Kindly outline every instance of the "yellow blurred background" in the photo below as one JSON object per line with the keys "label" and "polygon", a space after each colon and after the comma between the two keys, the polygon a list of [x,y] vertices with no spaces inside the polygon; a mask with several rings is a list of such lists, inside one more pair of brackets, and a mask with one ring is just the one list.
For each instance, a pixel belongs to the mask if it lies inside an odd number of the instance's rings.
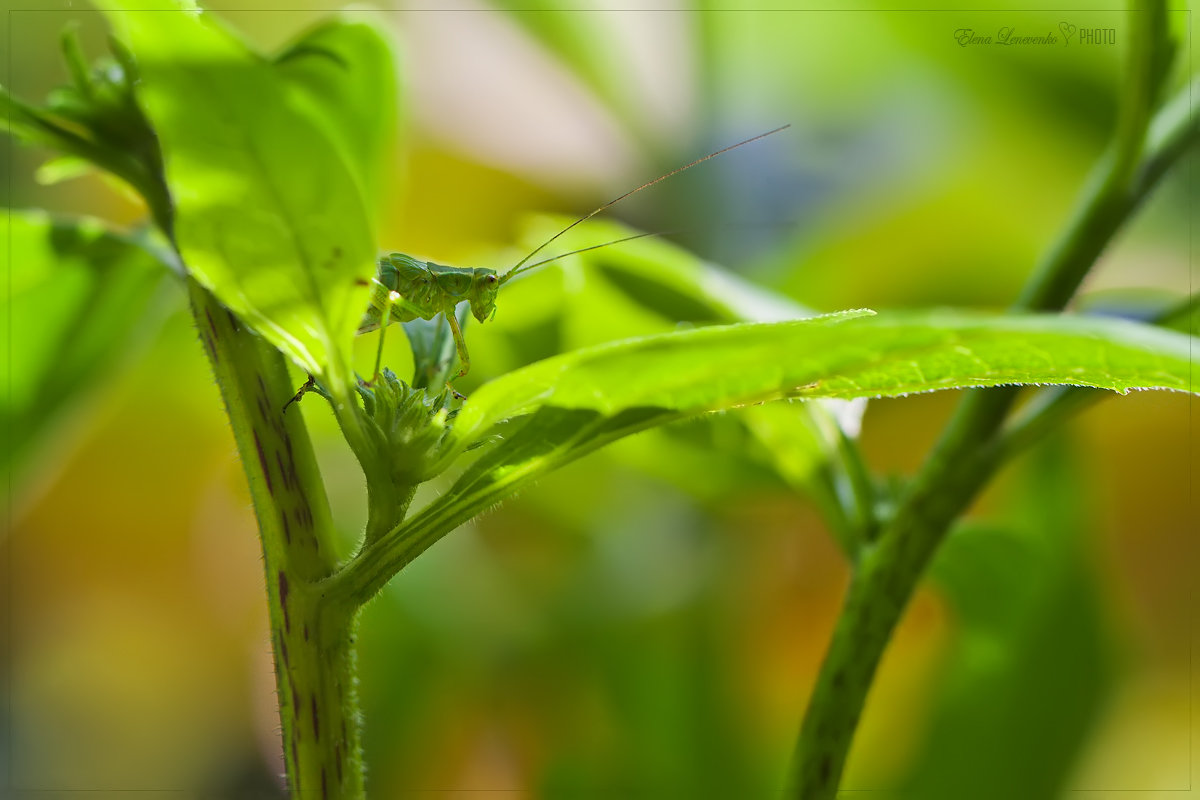
{"label": "yellow blurred background", "polygon": [[[1112,128],[1126,19],[1118,10],[1009,11],[994,1],[986,11],[693,10],[536,12],[465,2],[456,10],[345,11],[377,22],[395,37],[403,107],[391,202],[380,211],[379,246],[451,264],[490,265],[519,253],[531,213],[581,214],[649,178],[723,145],[790,121],[790,131],[716,160],[641,195],[613,215],[645,230],[670,230],[703,257],[818,310],[941,306],[1004,308],[1064,223]],[[686,423],[678,435],[645,434],[577,462],[439,543],[367,608],[358,642],[371,796],[637,797],[767,797],[778,784],[846,582],[846,565],[814,507],[751,454],[737,453],[729,424]],[[192,796],[275,797],[281,764],[260,555],[241,467],[179,287],[166,280],[129,350],[59,420],[10,480],[5,572],[8,785],[16,798],[22,790],[181,790]],[[884,662],[843,785],[876,796],[993,796],[961,775],[987,777],[988,759],[1035,773],[1025,798],[1088,790],[1090,796],[1180,797],[1191,791],[1196,502],[1195,398],[1149,393],[1107,399],[1005,470],[972,511],[968,533],[1030,548],[998,585],[989,629],[935,579],[918,595]],[[1194,153],[1118,237],[1084,287],[1089,294],[1143,287],[1184,295],[1196,288],[1191,252],[1197,190]],[[100,20],[61,3],[8,15],[9,88],[32,101],[65,79],[56,40],[66,22],[79,19],[90,54],[101,53]],[[958,398],[948,393],[870,403],[861,439],[869,464],[883,476],[912,474]],[[31,179],[42,154],[13,147],[6,167],[10,204],[135,224],[141,210],[94,177],[45,187]],[[361,474],[320,402],[304,402],[348,552],[363,520]],[[292,2],[252,13],[208,3],[268,53],[328,13],[328,4]],[[962,47],[957,30],[1057,32],[1060,24],[1117,30],[1116,46]],[[523,312],[501,296],[496,335],[471,327],[472,386],[520,362],[499,334]],[[977,771],[947,763],[976,712]],[[1189,37],[1194,22],[1183,9],[1171,15],[1176,35]],[[1013,692],[1003,715],[983,695]]]}

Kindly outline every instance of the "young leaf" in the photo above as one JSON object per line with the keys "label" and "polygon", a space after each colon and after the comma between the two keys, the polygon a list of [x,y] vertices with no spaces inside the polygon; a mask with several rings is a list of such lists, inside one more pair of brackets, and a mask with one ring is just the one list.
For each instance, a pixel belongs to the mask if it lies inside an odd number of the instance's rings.
{"label": "young leaf", "polygon": [[[307,102],[297,103],[295,79],[251,51],[207,14],[127,11],[115,16],[125,29],[141,73],[139,96],[159,136],[176,212],[175,238],[189,270],[228,307],[308,372],[323,376],[332,390],[347,393],[349,348],[366,302],[364,282],[373,274],[375,248],[362,188],[340,145],[331,138],[330,125],[317,123],[320,93],[307,92]],[[340,109],[320,109],[333,116]]]}
{"label": "young leaf", "polygon": [[[21,101],[0,86],[0,124],[28,144],[40,144],[60,153],[60,159],[40,171],[39,179],[57,179],[78,174],[89,165],[101,169],[121,189],[142,196],[160,229],[169,230],[171,226],[170,200],[162,184],[162,162],[157,137],[133,96],[138,77],[136,67],[121,43],[110,37],[109,46],[113,58],[101,58],[94,67],[89,67],[74,29],[68,28],[63,37],[63,55],[75,83],[57,88],[47,99],[43,108]],[[63,165],[70,163],[70,171],[63,170]]]}

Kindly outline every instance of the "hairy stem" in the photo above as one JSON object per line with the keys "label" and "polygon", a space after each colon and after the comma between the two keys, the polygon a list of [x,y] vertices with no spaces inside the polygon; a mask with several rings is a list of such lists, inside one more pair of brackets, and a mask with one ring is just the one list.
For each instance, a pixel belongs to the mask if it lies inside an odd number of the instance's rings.
{"label": "hairy stem", "polygon": [[188,278],[190,299],[197,326],[217,379],[250,488],[262,545],[286,771],[289,786],[295,797],[361,798],[363,787],[352,648],[353,615],[339,606],[323,602],[314,587],[335,571],[331,516],[309,437],[300,413],[282,413],[293,391],[282,354],[248,330],[206,290]]}

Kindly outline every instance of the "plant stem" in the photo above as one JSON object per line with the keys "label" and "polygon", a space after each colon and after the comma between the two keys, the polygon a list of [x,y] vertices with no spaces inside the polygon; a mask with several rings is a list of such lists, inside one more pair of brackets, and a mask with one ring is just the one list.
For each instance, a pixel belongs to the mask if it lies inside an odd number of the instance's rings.
{"label": "plant stem", "polygon": [[[816,682],[794,751],[787,794],[802,800],[830,800],[836,794],[857,725],[882,655],[923,573],[956,518],[966,510],[1009,452],[996,438],[1017,396],[1016,388],[969,391],[892,518],[886,522],[875,545],[867,548],[856,566],[831,643]],[[1157,116],[1148,138],[1143,110],[1145,97],[1154,95],[1155,86],[1135,86],[1127,91],[1126,113],[1141,119],[1141,130],[1133,132],[1122,124],[1115,147],[1100,163],[1096,179],[1090,182],[1079,209],[1032,279],[1015,307],[1020,310],[1060,310],[1070,299],[1096,259],[1168,169],[1198,139],[1198,122],[1187,110],[1191,89],[1190,85]],[[1156,59],[1163,28],[1156,22],[1161,3],[1149,12],[1139,11],[1133,15],[1147,40],[1133,46],[1134,73],[1149,82],[1161,79],[1160,70],[1139,69],[1140,59]]]}
{"label": "plant stem", "polygon": [[834,798],[865,700],[884,650],[934,552],[955,518],[965,509],[996,468],[998,451],[978,435],[1002,407],[994,392],[970,392],[960,408],[960,412],[875,544],[865,548],[855,569],[796,744],[789,790],[790,796],[811,800]]}
{"label": "plant stem", "polygon": [[[361,721],[355,692],[357,679],[354,647],[357,618],[355,612],[329,606],[310,583],[305,583],[293,599],[290,611],[296,629],[287,640],[294,645],[277,651],[277,677],[284,677],[279,683],[281,719],[289,718],[291,736],[286,737],[285,761],[289,764],[289,785],[295,797],[338,798],[352,800],[365,797],[361,742]],[[291,693],[285,700],[282,694],[285,688]]]}
{"label": "plant stem", "polygon": [[313,449],[300,413],[282,411],[294,389],[281,353],[240,324],[208,291],[189,277],[188,288],[197,327],[216,376],[249,484],[262,544],[286,774],[295,797],[361,798],[363,786],[352,647],[353,613],[344,606],[325,602],[314,587],[335,571],[333,525]]}
{"label": "plant stem", "polygon": [[332,402],[335,418],[352,450],[362,466],[367,488],[367,507],[368,513],[365,531],[364,543],[368,544],[376,540],[402,520],[415,489],[411,492],[398,491],[391,479],[391,471],[386,452],[387,444],[378,431],[365,424],[360,416],[360,411],[350,396],[339,397],[335,395]]}

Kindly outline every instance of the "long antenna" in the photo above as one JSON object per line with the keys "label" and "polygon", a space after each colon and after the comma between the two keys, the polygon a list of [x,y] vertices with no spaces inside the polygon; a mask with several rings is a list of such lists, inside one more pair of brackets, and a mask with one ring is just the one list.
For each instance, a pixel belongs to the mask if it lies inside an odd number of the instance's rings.
{"label": "long antenna", "polygon": [[528,265],[522,271],[528,270],[577,254],[610,246],[642,238],[669,235],[679,231],[658,231],[654,232],[645,232],[598,244],[559,254],[550,258],[544,259]]}
{"label": "long antenna", "polygon": [[[500,278],[501,285],[515,275],[551,261],[579,252],[583,252],[603,245],[594,246],[525,266],[527,262],[535,255],[571,229],[625,199],[668,178],[710,159],[742,146],[759,140],[789,128],[790,123],[720,149],[673,170],[635,188],[604,204],[569,225],[544,242],[532,251]],[[642,234],[629,239],[651,234]],[[609,242],[614,245],[619,242]]]}

